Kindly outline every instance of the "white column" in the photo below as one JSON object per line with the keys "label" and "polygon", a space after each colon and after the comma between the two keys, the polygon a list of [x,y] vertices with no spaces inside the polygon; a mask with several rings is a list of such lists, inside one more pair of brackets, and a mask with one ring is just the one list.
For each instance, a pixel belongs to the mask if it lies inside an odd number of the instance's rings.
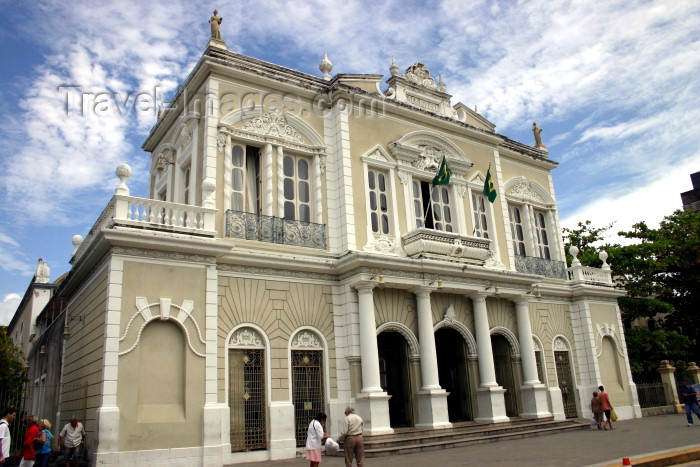
{"label": "white column", "polygon": [[528,299],[524,297],[520,297],[513,300],[515,304],[518,333],[518,337],[520,342],[521,355],[521,359],[524,379],[523,384],[533,384],[540,383],[538,378],[532,336],[528,307]]}
{"label": "white column", "polygon": [[283,218],[284,216],[284,173],[283,168],[284,152],[282,146],[277,146],[277,173],[278,193],[277,197],[278,201],[278,216],[276,217]]}
{"label": "white column", "polygon": [[361,391],[366,393],[383,391],[380,384],[380,375],[378,358],[378,349],[376,333],[376,325],[374,312],[373,293],[374,283],[369,284],[360,284],[355,287],[358,293],[359,311],[360,339],[363,387]]}
{"label": "white column", "polygon": [[422,382],[422,390],[440,389],[437,359],[430,301],[430,294],[433,288],[421,287],[414,291],[416,298],[417,306],[418,328],[420,347]]}
{"label": "white column", "polygon": [[524,381],[520,389],[521,393],[522,409],[521,417],[526,418],[542,418],[551,416],[547,402],[547,389],[538,379],[537,371],[528,304],[529,300],[527,297],[522,296],[512,299],[515,304],[519,344],[520,342],[521,359]]}
{"label": "white column", "polygon": [[490,334],[490,328],[488,320],[486,304],[484,295],[478,294],[472,297],[474,312],[475,329],[476,337],[480,379],[480,387],[497,387],[498,383],[496,382],[494,362]]}
{"label": "white column", "polygon": [[382,390],[380,380],[379,361],[373,298],[373,289],[377,283],[370,281],[363,281],[354,285],[358,295],[360,347],[362,382],[362,390],[357,396],[358,411],[364,420],[364,432],[371,435],[393,433],[390,423],[389,408],[388,402],[391,396]]}
{"label": "white column", "polygon": [[[268,216],[273,216],[272,205],[273,207],[273,187],[272,164],[272,153],[273,149],[271,144],[267,143],[264,147],[262,166],[264,185],[263,193],[261,194],[263,202],[262,214]],[[281,181],[277,182],[281,184]]]}
{"label": "white column", "polygon": [[506,414],[504,395],[505,391],[496,381],[490,330],[484,293],[476,293],[472,297],[477,346],[480,380],[480,385],[477,389],[478,416],[474,421],[489,423],[505,422],[509,420]]}
{"label": "white column", "polygon": [[420,360],[422,380],[422,389],[417,392],[418,412],[418,421],[415,427],[432,428],[442,428],[451,427],[447,403],[448,393],[440,387],[438,367],[431,307],[430,294],[433,288],[429,287],[419,287],[413,291],[416,296],[419,340],[420,344]]}

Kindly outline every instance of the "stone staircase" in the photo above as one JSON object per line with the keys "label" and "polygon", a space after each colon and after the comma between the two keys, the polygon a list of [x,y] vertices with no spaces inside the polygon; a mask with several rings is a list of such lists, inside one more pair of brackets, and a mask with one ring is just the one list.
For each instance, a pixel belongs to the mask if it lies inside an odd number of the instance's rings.
{"label": "stone staircase", "polygon": [[510,422],[494,424],[480,424],[472,422],[462,422],[453,424],[451,428],[437,429],[397,428],[393,434],[364,436],[365,457],[377,457],[406,454],[419,452],[495,442],[506,440],[548,435],[568,431],[590,429],[590,424],[587,420],[575,419],[556,421],[551,418],[547,418],[535,420],[516,418],[511,418]]}

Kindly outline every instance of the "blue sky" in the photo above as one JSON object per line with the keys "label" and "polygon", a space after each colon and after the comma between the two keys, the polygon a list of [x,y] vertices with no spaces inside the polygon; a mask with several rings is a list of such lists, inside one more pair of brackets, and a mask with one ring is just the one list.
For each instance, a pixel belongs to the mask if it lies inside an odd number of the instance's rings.
{"label": "blue sky", "polygon": [[700,2],[693,0],[658,1],[610,0],[593,4],[589,1],[468,1],[418,2],[391,0],[382,2],[337,0],[196,2],[170,1],[70,1],[20,2],[0,0],[0,317],[0,324],[7,324],[34,273],[38,257],[50,264],[52,281],[69,269],[72,235],[87,233],[118,184],[113,172],[119,163],[128,162],[134,171],[129,183],[132,195],[146,196],[148,155],[139,148],[156,118],[153,107],[141,111],[128,104],[121,113],[95,116],[66,111],[66,85],[79,85],[82,92],[109,92],[127,98],[141,92],[169,98],[202,53],[209,37],[208,19],[215,7],[223,18],[222,35],[231,50],[316,75],[323,52],[327,52],[336,73],[382,73],[388,78],[392,55],[402,70],[421,60],[435,77],[441,73],[453,100],[474,107],[497,126],[498,132],[518,141],[533,145],[532,122],[537,121],[551,157],[561,164],[553,173],[562,224],[566,226],[589,218],[598,226],[614,221],[618,231],[642,219],[653,225],[681,206],[679,193],[691,189],[689,174],[700,169]]}

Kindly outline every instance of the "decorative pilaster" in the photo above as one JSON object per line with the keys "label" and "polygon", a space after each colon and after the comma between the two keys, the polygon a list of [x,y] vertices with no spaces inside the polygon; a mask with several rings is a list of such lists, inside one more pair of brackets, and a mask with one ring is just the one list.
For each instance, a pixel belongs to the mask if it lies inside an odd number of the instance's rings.
{"label": "decorative pilaster", "polygon": [[420,287],[414,290],[416,297],[421,362],[422,385],[421,390],[417,392],[419,419],[416,427],[444,428],[450,426],[447,402],[447,392],[440,387],[438,368],[430,299],[431,287]]}
{"label": "decorative pilaster", "polygon": [[506,415],[504,395],[505,391],[496,381],[492,347],[486,304],[484,294],[478,293],[472,296],[473,305],[480,379],[481,384],[477,390],[477,399],[479,414],[475,421],[487,423],[496,423],[510,420]]}
{"label": "decorative pilaster", "polygon": [[547,394],[546,387],[538,379],[534,348],[528,306],[529,300],[525,297],[518,297],[513,300],[515,304],[518,330],[518,338],[520,342],[521,355],[521,359],[524,381],[521,387],[522,412],[521,416],[524,418],[542,418],[551,416],[547,404]]}

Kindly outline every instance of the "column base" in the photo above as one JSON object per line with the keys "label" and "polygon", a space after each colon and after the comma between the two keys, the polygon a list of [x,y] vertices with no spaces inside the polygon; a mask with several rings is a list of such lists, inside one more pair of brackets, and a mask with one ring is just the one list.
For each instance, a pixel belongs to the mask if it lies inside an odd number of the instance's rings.
{"label": "column base", "polygon": [[549,411],[547,399],[547,388],[541,383],[535,384],[523,384],[520,389],[521,393],[522,409],[521,417],[531,419],[547,418],[552,416],[551,412]]}
{"label": "column base", "polygon": [[505,401],[504,396],[505,390],[500,386],[490,386],[488,387],[481,387],[477,388],[477,400],[479,416],[474,420],[479,423],[501,423],[509,421],[509,417],[506,416]]}
{"label": "column base", "polygon": [[293,458],[296,456],[295,422],[294,405],[292,403],[275,401],[270,403],[269,411],[270,415],[270,460]]}
{"label": "column base", "polygon": [[420,390],[416,394],[418,405],[418,423],[414,426],[417,428],[448,428],[453,427],[449,420],[447,401],[448,392],[443,389],[433,389],[431,390]]}
{"label": "column base", "polygon": [[551,413],[555,420],[565,420],[566,418],[564,411],[563,402],[561,391],[558,387],[550,387],[548,390],[549,394]]}
{"label": "column base", "polygon": [[[119,451],[119,435],[120,409],[117,407],[101,407],[97,409],[97,433],[98,437],[97,448],[97,452],[102,453],[110,453]],[[56,428],[60,431],[59,427]]]}
{"label": "column base", "polygon": [[389,409],[388,400],[392,397],[385,392],[359,392],[356,398],[359,414],[363,419],[364,433],[370,435],[394,433],[394,431],[390,424]]}

